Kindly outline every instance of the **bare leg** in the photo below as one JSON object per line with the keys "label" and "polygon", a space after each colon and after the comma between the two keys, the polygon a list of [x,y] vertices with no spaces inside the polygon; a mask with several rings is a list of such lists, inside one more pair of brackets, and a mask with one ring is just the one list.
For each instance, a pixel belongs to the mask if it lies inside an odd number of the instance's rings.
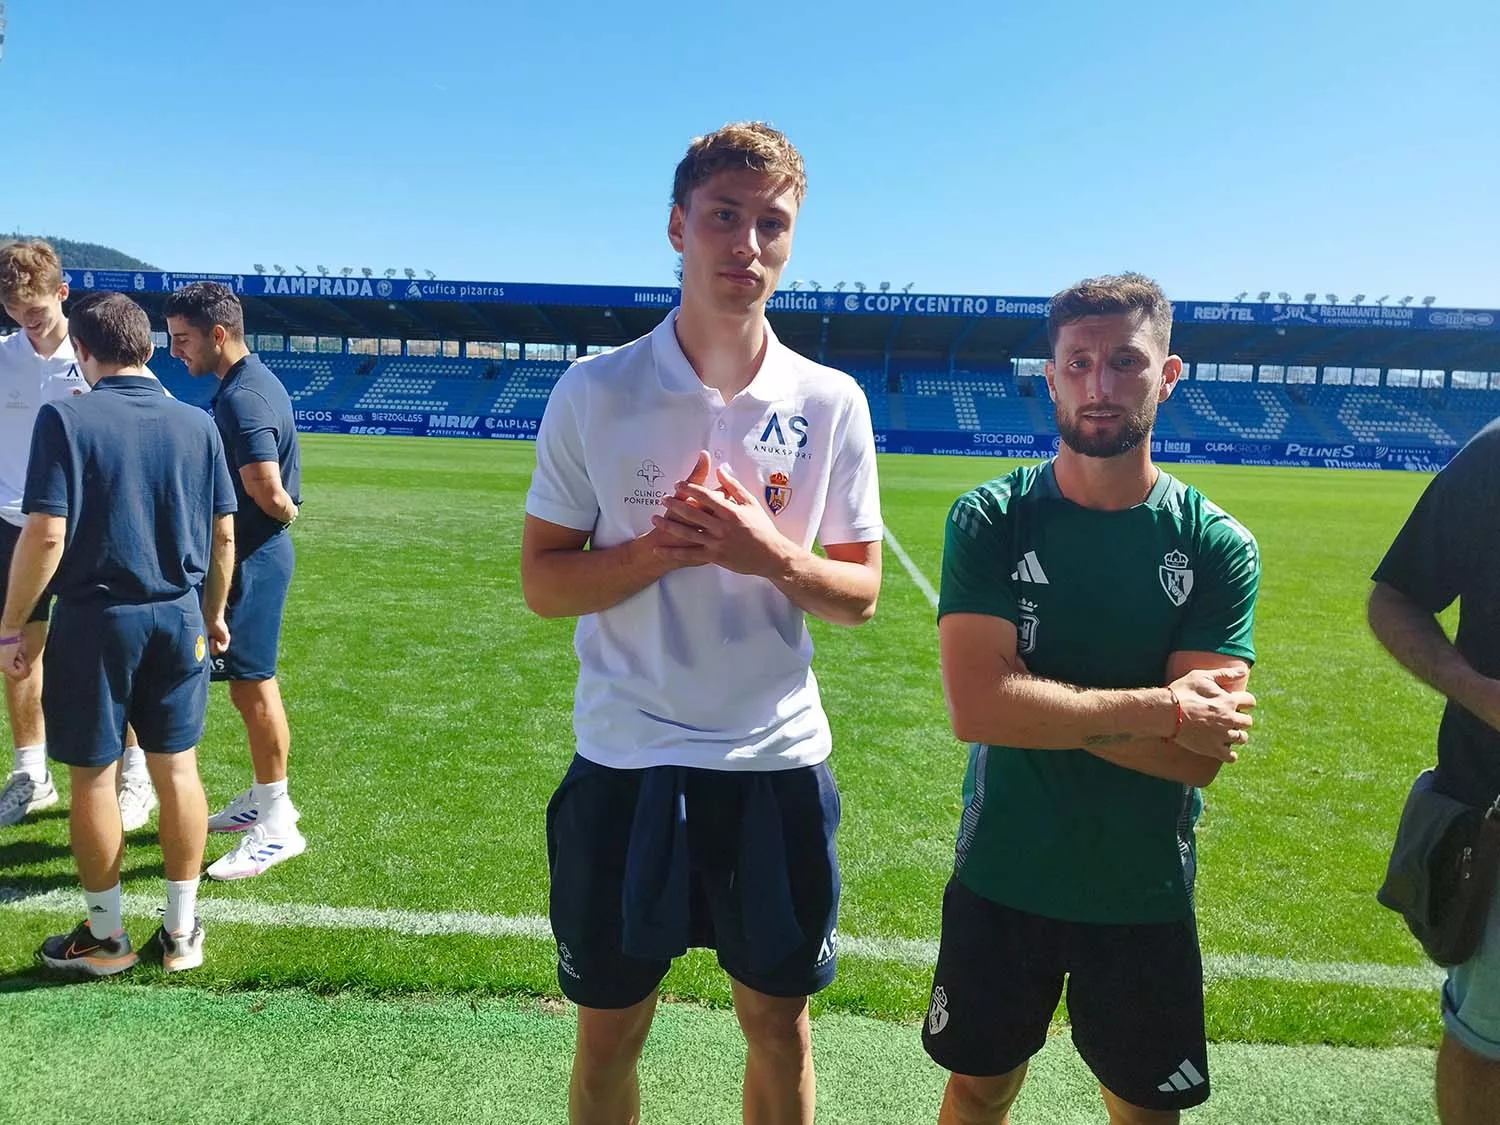
{"label": "bare leg", "polygon": [[569,1120],[572,1125],[638,1125],[640,1114],[637,1063],[655,1012],[658,997],[654,994],[628,1009],[608,1009],[578,1008],[578,1032],[569,1090]]}
{"label": "bare leg", "polygon": [[229,684],[230,698],[241,715],[246,727],[255,781],[264,784],[286,780],[290,742],[289,728],[277,680],[273,677],[265,680],[232,680]]}
{"label": "bare leg", "polygon": [[938,1119],[939,1125],[1009,1125],[1009,1110],[1021,1088],[1028,1067],[1024,1063],[1012,1071],[1002,1076],[980,1077],[951,1074],[946,1087]]}

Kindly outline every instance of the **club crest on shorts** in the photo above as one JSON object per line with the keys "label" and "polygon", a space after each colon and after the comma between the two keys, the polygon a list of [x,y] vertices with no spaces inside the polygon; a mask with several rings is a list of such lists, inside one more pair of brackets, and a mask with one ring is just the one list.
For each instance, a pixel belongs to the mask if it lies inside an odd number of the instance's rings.
{"label": "club crest on shorts", "polygon": [[927,1020],[929,1033],[935,1035],[941,1033],[949,1022],[946,991],[942,985],[934,986]]}
{"label": "club crest on shorts", "polygon": [[775,471],[770,474],[764,493],[768,509],[773,516],[777,515],[789,505],[791,499],[792,491],[789,485],[789,478],[785,472]]}
{"label": "club crest on shorts", "polygon": [[1018,652],[1024,655],[1033,652],[1036,646],[1039,620],[1036,614],[1037,603],[1027,599],[1021,599],[1018,604],[1020,612],[1018,624]]}
{"label": "club crest on shorts", "polygon": [[195,660],[201,663],[205,657],[206,651],[205,638],[201,634],[197,636],[194,648]]}
{"label": "club crest on shorts", "polygon": [[1173,550],[1164,556],[1163,564],[1159,568],[1159,577],[1163,590],[1174,605],[1180,607],[1187,601],[1193,587],[1195,573],[1189,568],[1190,560],[1184,553],[1178,550]]}

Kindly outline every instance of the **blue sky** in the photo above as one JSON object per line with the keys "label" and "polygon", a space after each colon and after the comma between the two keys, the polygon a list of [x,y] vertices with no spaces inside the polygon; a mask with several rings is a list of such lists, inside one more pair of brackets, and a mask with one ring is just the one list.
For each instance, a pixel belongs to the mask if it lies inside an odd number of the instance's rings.
{"label": "blue sky", "polygon": [[783,127],[803,152],[811,181],[786,279],[913,283],[918,291],[1044,295],[1089,274],[1134,267],[1158,278],[1175,298],[1226,299],[1243,290],[1438,297],[1440,305],[1500,307],[1496,214],[1500,196],[1500,89],[1494,79],[1500,5],[1488,0],[1450,2],[1050,3],[809,0],[802,5],[527,3],[264,0],[215,6],[181,0],[8,0],[9,33],[0,67],[0,227],[101,241],[175,271],[243,271],[260,264],[431,268],[441,277],[518,282],[670,284],[674,259],[664,233],[672,169],[690,138],[727,120],[760,117]]}

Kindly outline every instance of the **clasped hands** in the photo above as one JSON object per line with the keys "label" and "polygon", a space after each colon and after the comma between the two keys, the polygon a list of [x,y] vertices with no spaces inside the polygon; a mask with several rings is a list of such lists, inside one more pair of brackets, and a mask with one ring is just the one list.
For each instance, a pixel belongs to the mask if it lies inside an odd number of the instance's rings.
{"label": "clasped hands", "polygon": [[[663,512],[652,516],[653,531],[649,535],[655,556],[676,568],[714,564],[738,573],[771,577],[780,571],[790,558],[791,546],[750,490],[734,476],[725,463],[714,469],[709,452],[702,450],[686,480],[678,482],[674,494],[663,501]],[[709,484],[711,472],[716,484]]]}

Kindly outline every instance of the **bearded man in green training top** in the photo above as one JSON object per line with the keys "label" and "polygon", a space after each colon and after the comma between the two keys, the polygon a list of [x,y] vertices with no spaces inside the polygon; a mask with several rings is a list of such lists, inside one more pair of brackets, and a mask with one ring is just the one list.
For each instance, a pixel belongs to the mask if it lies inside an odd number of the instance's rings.
{"label": "bearded man in green training top", "polygon": [[971,745],[954,875],[945,891],[940,954],[923,1039],[929,1055],[952,1072],[939,1117],[941,1125],[996,1125],[1006,1120],[1031,1056],[1041,1048],[1066,979],[1073,1040],[1098,1080],[1113,1125],[1168,1122],[1208,1097],[1202,971],[1193,907],[1194,827],[1203,787],[1247,744],[1254,698],[1247,692],[1259,558],[1254,537],[1228,514],[1151,462],[1150,436],[1158,407],[1171,393],[1184,367],[1170,351],[1171,304],[1154,281],[1130,274],[1086,280],[1054,297],[1047,322],[1053,357],[1045,367],[1061,439],[1056,457],[983,484],[957,499],[947,523],[939,611],[942,675],[953,731]]}

